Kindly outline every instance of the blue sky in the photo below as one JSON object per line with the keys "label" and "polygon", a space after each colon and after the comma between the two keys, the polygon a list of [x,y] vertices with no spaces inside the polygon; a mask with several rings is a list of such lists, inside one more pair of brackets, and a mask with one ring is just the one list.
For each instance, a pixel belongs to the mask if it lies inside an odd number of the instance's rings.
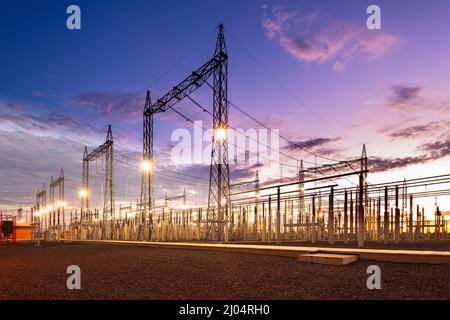
{"label": "blue sky", "polygon": [[[0,200],[10,195],[14,203],[32,203],[35,190],[63,167],[70,182],[69,195],[75,207],[75,196],[81,177],[81,160],[83,145],[93,147],[101,143],[106,134],[106,125],[111,122],[119,153],[138,159],[141,148],[141,116],[145,90],[150,89],[155,97],[163,94],[212,56],[216,34],[214,30],[218,23],[224,23],[229,57],[229,99],[293,140],[309,146],[313,152],[340,160],[359,156],[362,143],[366,143],[375,170],[388,169],[390,174],[373,173],[372,181],[417,174],[417,167],[430,174],[443,173],[449,165],[450,139],[448,128],[450,119],[449,62],[450,2],[444,1],[212,1],[3,1],[0,16],[0,41],[2,48],[0,63],[0,177],[5,181],[0,190]],[[164,159],[173,129],[187,125],[174,114],[163,114],[155,123],[157,157]],[[139,174],[122,165],[118,170],[118,197],[129,200],[138,196]],[[82,15],[82,30],[70,32],[66,27],[66,7],[71,4],[80,5]],[[368,4],[379,4],[382,15],[382,30],[368,30],[365,26]],[[165,192],[177,192],[183,187],[173,172],[173,178],[162,176],[157,182],[159,197]],[[248,128],[256,125],[231,108],[231,122],[240,127]],[[189,103],[183,101],[178,107],[194,119],[208,119]],[[206,107],[211,108],[211,93],[205,88],[193,95]],[[176,167],[178,172],[193,172],[206,182],[208,169]],[[314,157],[299,150],[287,150],[296,158],[314,162]],[[236,179],[250,177],[254,173],[237,167]],[[283,174],[287,177],[296,174],[293,169],[285,168]],[[296,166],[294,160],[281,158],[283,162]],[[278,174],[268,169],[266,178]],[[202,184],[197,184],[197,192],[201,193]],[[123,187],[127,179],[129,187]]]}

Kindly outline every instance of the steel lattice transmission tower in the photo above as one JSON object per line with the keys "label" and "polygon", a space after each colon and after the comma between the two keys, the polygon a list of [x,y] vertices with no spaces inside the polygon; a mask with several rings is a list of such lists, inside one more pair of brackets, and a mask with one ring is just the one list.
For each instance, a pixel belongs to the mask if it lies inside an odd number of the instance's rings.
{"label": "steel lattice transmission tower", "polygon": [[[106,140],[104,143],[90,153],[89,154],[86,146],[84,150],[83,161],[83,175],[82,180],[83,188],[82,190],[85,194],[81,195],[81,218],[82,222],[88,218],[89,202],[89,162],[94,160],[102,156],[105,156],[105,181],[103,199],[104,197],[102,230],[102,239],[113,238],[114,234],[113,232],[114,228],[113,224],[114,216],[114,196],[113,173],[113,160],[114,146],[111,125],[109,125]],[[108,217],[110,220],[110,233],[107,237]]]}
{"label": "steel lattice transmission tower", "polygon": [[[153,166],[153,115],[166,111],[199,88],[213,75],[213,126],[214,130],[221,129],[222,135],[213,137],[212,150],[212,155],[210,171],[210,187],[208,201],[208,231],[214,223],[215,230],[219,230],[217,239],[221,239],[222,229],[230,202],[229,189],[228,144],[226,133],[228,126],[227,73],[228,69],[227,65],[228,57],[225,44],[223,25],[219,25],[215,52],[213,57],[158,100],[152,104],[150,100],[150,95],[148,91],[144,111],[144,128],[143,132],[144,144],[143,156],[144,164],[144,171],[142,175],[140,223],[143,227],[148,221],[149,231],[149,239],[151,239],[152,227],[152,211],[154,207]],[[138,238],[144,239],[142,230],[140,230]]]}
{"label": "steel lattice transmission tower", "polygon": [[[215,50],[215,55],[221,57],[221,60],[213,75],[214,82],[213,89],[213,132],[211,156],[210,176],[208,202],[208,225],[207,229],[209,233],[212,224],[215,228],[217,241],[222,241],[223,233],[223,224],[228,220],[228,210],[230,203],[230,185],[228,155],[228,140],[226,132],[228,129],[228,115],[229,109],[227,93],[228,64],[227,53],[224,36],[223,25],[220,25],[218,37]],[[217,134],[222,131],[226,134]],[[210,218],[212,213],[212,220]]]}
{"label": "steel lattice transmission tower", "polygon": [[139,218],[138,240],[145,240],[145,231],[148,226],[148,239],[151,239],[153,223],[153,218],[152,211],[155,206],[154,190],[153,185],[153,122],[154,112],[152,112],[152,107],[150,93],[151,92],[147,91],[146,99],[144,108],[143,123],[143,160],[144,162],[142,174],[141,191]]}

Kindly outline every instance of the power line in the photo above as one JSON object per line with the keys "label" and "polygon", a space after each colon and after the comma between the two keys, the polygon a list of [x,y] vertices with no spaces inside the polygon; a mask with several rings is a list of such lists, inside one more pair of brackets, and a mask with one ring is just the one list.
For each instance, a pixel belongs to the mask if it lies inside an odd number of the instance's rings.
{"label": "power line", "polygon": [[[256,64],[281,88],[290,96],[295,100],[305,109],[315,116],[320,120],[331,128],[339,132],[341,131],[335,127],[330,123],[316,113],[299,99],[295,94],[284,85],[258,61],[256,59],[238,40],[234,38],[227,29],[225,30],[230,37],[250,58]],[[351,137],[350,138],[359,144],[363,144],[361,142],[357,141]]]}
{"label": "power line", "polygon": [[[156,166],[155,167],[155,168],[166,171],[172,172],[176,174],[178,174],[182,176],[189,177],[193,179],[202,180],[203,182],[203,179],[197,176],[195,176],[177,171],[165,168],[166,167]],[[119,155],[128,159],[132,161],[136,164],[135,168],[139,169],[139,167],[140,161],[136,159],[130,157],[119,153]]]}
{"label": "power line", "polygon": [[[194,103],[194,104],[200,108],[205,112],[206,112],[212,116],[212,114],[202,106],[189,95],[186,96]],[[191,122],[193,121],[186,117],[178,111],[172,108],[175,111],[180,115]],[[350,181],[347,177],[343,176],[343,178],[347,180],[350,184],[355,185],[352,181]],[[293,166],[288,164],[280,163],[281,166],[287,166],[296,167],[298,166]],[[264,126],[269,130],[271,129],[267,127],[263,124],[257,120],[256,120]],[[340,173],[334,167],[332,167],[335,172]],[[264,145],[273,151],[275,151],[270,147],[266,145]],[[296,159],[292,157],[291,158],[297,161],[301,161],[298,159]],[[255,140],[248,136],[245,136],[250,139],[256,141]],[[232,127],[233,126],[228,126],[234,130],[237,130]],[[206,81],[207,84],[212,88],[210,84]],[[236,145],[232,144],[236,147],[238,147]],[[285,154],[279,151],[277,151],[283,154]],[[291,156],[285,155],[289,157]],[[258,141],[255,142],[259,143]],[[334,182],[336,181],[331,180]],[[231,103],[230,100],[229,103]],[[333,160],[336,161],[338,160]],[[306,162],[308,161],[303,161]]]}
{"label": "power line", "polygon": [[[143,89],[139,91],[130,98],[135,98],[139,96],[174,70],[184,61],[200,46],[207,40],[211,37],[211,35],[215,32],[217,28],[211,30],[206,36],[201,39],[177,62],[165,72],[163,73],[159,76]],[[97,117],[98,118],[103,118],[121,107],[122,107],[122,105],[118,105],[114,107],[104,112],[104,113]]]}

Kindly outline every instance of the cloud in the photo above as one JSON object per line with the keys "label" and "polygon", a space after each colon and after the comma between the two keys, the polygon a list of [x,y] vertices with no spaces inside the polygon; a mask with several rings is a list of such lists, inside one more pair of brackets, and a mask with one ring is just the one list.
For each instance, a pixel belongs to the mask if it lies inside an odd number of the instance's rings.
{"label": "cloud", "polygon": [[293,141],[289,143],[284,148],[291,151],[296,150],[307,149],[311,149],[328,144],[328,143],[339,140],[341,138],[322,138],[318,137],[320,138],[313,138],[308,140],[300,141],[297,142]]}
{"label": "cloud", "polygon": [[442,130],[446,130],[449,125],[450,125],[450,121],[434,121],[421,125],[416,125],[396,130],[388,133],[388,136],[394,139],[405,139],[416,138],[424,136],[431,134],[436,134],[442,132]]}
{"label": "cloud", "polygon": [[368,164],[370,172],[378,172],[385,171],[402,168],[412,165],[418,164],[422,164],[430,160],[425,157],[420,156],[416,157],[392,158],[372,157],[368,159]]}
{"label": "cloud", "polygon": [[16,111],[23,111],[28,110],[28,106],[27,105],[9,101],[0,101],[0,112],[3,108],[3,110]]}
{"label": "cloud", "polygon": [[401,158],[394,158],[372,157],[368,159],[369,170],[372,172],[386,171],[390,170],[403,168],[408,166],[427,163],[433,161],[438,160],[445,157],[450,156],[450,138],[448,138],[440,141],[436,141],[431,143],[426,143],[418,147],[417,150],[423,152],[423,154],[418,156],[412,156]]}
{"label": "cloud", "polygon": [[450,101],[437,101],[431,97],[425,95],[425,88],[422,86],[394,85],[390,87],[390,94],[386,100],[386,105],[391,108],[401,111],[428,111],[443,114],[450,114]]}
{"label": "cloud", "polygon": [[81,183],[81,169],[82,145],[63,138],[41,137],[22,131],[10,132],[0,131],[0,175],[2,182],[2,191],[14,191],[14,194],[9,194],[8,199],[19,203],[28,204],[34,202],[35,198],[33,194],[38,188],[42,188],[43,183],[46,183],[48,192],[50,176],[58,177],[60,168],[63,166],[66,178],[66,198],[69,203],[70,207],[78,205],[75,188]]}
{"label": "cloud", "polygon": [[119,119],[125,122],[141,122],[145,99],[144,93],[140,94],[134,93],[116,93],[112,94],[100,93],[86,93],[74,97],[71,102],[73,104],[80,105],[86,107],[88,112],[92,112],[98,117],[106,117],[115,119]]}
{"label": "cloud", "polygon": [[87,140],[93,136],[104,135],[104,130],[96,128],[89,124],[82,123],[73,118],[67,116],[57,112],[52,112],[45,114],[22,113],[16,114],[0,111],[0,129],[8,131],[17,131],[17,130],[40,136],[64,136],[78,141]]}
{"label": "cloud", "polygon": [[299,60],[321,64],[330,63],[334,71],[340,72],[344,71],[351,60],[361,56],[371,59],[380,58],[400,41],[398,36],[384,32],[376,32],[370,31],[364,27],[345,21],[330,21],[326,22],[320,19],[320,15],[316,12],[305,14],[299,11],[294,11],[278,5],[271,7],[264,5],[262,25],[269,39],[276,40],[284,50]]}
{"label": "cloud", "polygon": [[391,95],[388,99],[388,105],[397,108],[403,109],[415,106],[419,104],[418,100],[421,96],[423,92],[423,87],[417,86],[410,86],[396,85],[391,87]]}
{"label": "cloud", "polygon": [[423,144],[423,145],[418,148],[429,153],[431,159],[437,159],[445,157],[450,155],[450,138],[447,139],[442,141],[438,141],[430,143]]}

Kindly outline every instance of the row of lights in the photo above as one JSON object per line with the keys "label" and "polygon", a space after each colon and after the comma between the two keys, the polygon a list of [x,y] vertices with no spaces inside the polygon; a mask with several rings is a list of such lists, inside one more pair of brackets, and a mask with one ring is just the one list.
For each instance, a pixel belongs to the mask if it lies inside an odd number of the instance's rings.
{"label": "row of lights", "polygon": [[[226,139],[227,131],[223,128],[217,128],[215,131],[215,138],[221,141],[222,140]],[[152,162],[148,160],[144,160],[142,163],[142,170],[145,172],[151,172],[153,169],[153,164]],[[80,198],[87,198],[89,194],[88,190],[86,189],[81,189],[80,188],[79,193]],[[226,200],[224,197],[221,202],[223,206],[224,205],[226,204]]]}
{"label": "row of lights", "polygon": [[[39,210],[33,213],[38,216],[41,215],[46,214],[54,210],[56,208],[51,205],[48,205],[46,208]],[[62,208],[66,206],[66,202],[62,201],[58,201],[56,207],[58,208]]]}

